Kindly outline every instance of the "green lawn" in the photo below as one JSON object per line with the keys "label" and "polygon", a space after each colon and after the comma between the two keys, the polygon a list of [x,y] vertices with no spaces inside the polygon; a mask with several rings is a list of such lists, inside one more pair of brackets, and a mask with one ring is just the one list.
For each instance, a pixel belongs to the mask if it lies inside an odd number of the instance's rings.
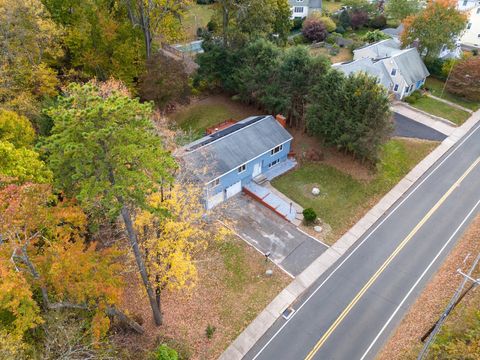
{"label": "green lawn", "polygon": [[212,96],[196,103],[190,105],[171,115],[170,118],[178,124],[183,130],[192,131],[197,138],[204,134],[206,128],[213,126],[229,119],[240,120],[253,115],[258,115],[259,111],[254,108],[248,107],[241,103],[230,100],[228,97],[220,96]]}
{"label": "green lawn", "polygon": [[439,97],[452,102],[469,109],[475,111],[480,108],[480,103],[470,101],[458,96],[454,95],[450,93],[445,90],[442,96],[442,91],[445,83],[441,80],[429,76],[426,81],[425,87],[429,89],[432,95]]}
{"label": "green lawn", "polygon": [[[296,170],[275,179],[272,183],[275,187],[305,208],[312,207],[321,219],[332,227],[332,232],[326,240],[332,244],[343,233],[362,217],[361,216],[397,183],[422,159],[439,144],[435,142],[401,139],[392,139],[384,146],[377,172],[374,179],[368,182],[360,181],[330,166],[319,163],[306,163]],[[313,186],[319,186],[322,195],[315,197],[310,193]]]}
{"label": "green lawn", "polygon": [[213,5],[206,5],[192,4],[189,8],[183,20],[183,24],[186,32],[187,40],[195,40],[197,36],[196,37],[196,32],[198,27],[205,27],[210,20],[214,12]]}
{"label": "green lawn", "polygon": [[433,115],[438,116],[451,121],[458,125],[460,125],[466,121],[470,116],[468,112],[455,108],[449,105],[437,100],[430,97],[424,96],[411,105],[419,109],[427,112]]}
{"label": "green lawn", "polygon": [[322,2],[322,10],[332,13],[338,10],[344,4],[341,2],[327,0]]}

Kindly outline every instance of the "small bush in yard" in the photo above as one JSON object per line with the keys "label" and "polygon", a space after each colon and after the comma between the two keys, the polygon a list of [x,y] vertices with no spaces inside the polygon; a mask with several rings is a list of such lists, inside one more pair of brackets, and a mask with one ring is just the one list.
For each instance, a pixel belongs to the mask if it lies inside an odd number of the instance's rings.
{"label": "small bush in yard", "polygon": [[206,332],[206,336],[208,339],[212,339],[214,334],[216,330],[216,327],[213,326],[209,324],[206,329],[205,334]]}
{"label": "small bush in yard", "polygon": [[175,350],[169,347],[165,344],[161,344],[155,350],[152,358],[155,360],[177,360],[179,359],[178,354]]}
{"label": "small bush in yard", "polygon": [[410,104],[413,104],[423,97],[422,93],[419,91],[417,90],[403,100],[406,100],[404,101]]}
{"label": "small bush in yard", "polygon": [[315,211],[311,208],[307,208],[303,210],[304,222],[307,224],[311,224],[317,219],[317,215]]}

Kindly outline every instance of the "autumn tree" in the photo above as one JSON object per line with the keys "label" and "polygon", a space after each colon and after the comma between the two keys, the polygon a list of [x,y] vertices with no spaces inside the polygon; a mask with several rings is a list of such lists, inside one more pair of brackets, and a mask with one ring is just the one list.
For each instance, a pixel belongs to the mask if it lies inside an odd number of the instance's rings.
{"label": "autumn tree", "polygon": [[480,101],[480,57],[470,57],[460,61],[454,65],[452,69],[445,88],[450,92],[461,96],[472,101]]}
{"label": "autumn tree", "polygon": [[38,103],[42,98],[56,95],[58,83],[56,73],[51,66],[62,54],[59,39],[61,34],[60,30],[51,19],[48,12],[40,0],[0,0],[0,104],[4,107],[14,110],[23,115],[33,117],[38,115]]}
{"label": "autumn tree", "polygon": [[454,0],[440,0],[436,1],[432,1],[427,4],[426,8],[417,14],[409,16],[403,20],[404,30],[401,35],[401,39],[403,46],[407,46],[417,41],[419,53],[424,57],[426,61],[431,61],[438,57],[441,50],[444,45],[451,50],[455,47],[455,41],[466,26],[467,16],[456,8],[458,2]]}
{"label": "autumn tree", "polygon": [[142,30],[147,60],[152,54],[152,47],[155,36],[162,42],[169,42],[180,39],[182,33],[180,21],[184,14],[187,7],[191,2],[191,0],[122,0],[127,9],[127,13],[131,23],[134,27],[138,26]]}
{"label": "autumn tree", "polygon": [[389,0],[386,5],[386,13],[392,18],[399,21],[403,20],[409,16],[417,14],[421,9],[422,5],[419,0]]}
{"label": "autumn tree", "polygon": [[33,128],[30,122],[27,118],[12,111],[9,111],[4,109],[0,109],[0,141],[8,141],[13,145],[17,147],[24,147],[32,145],[35,137],[35,133]]}
{"label": "autumn tree", "polygon": [[[94,242],[86,245],[84,240],[86,217],[79,207],[66,200],[60,201],[52,194],[49,185],[27,183],[20,185],[11,184],[0,189],[0,268],[3,261],[9,261],[16,273],[10,275],[17,286],[26,286],[25,278],[32,292],[38,292],[40,299],[39,307],[45,311],[61,309],[75,309],[91,312],[91,334],[94,339],[101,339],[109,328],[109,315],[114,315],[118,312],[115,307],[119,302],[123,285],[119,272],[119,265],[116,258],[121,254],[113,248],[96,251]],[[30,320],[30,328],[38,324],[37,320]]]}
{"label": "autumn tree", "polygon": [[209,241],[220,240],[228,233],[223,227],[216,228],[213,224],[207,224],[203,217],[204,209],[201,201],[202,189],[188,182],[179,181],[169,190],[152,194],[149,198],[149,204],[154,209],[162,209],[168,212],[168,216],[160,217],[155,212],[144,210],[136,217],[135,224],[143,250],[150,280],[155,287],[157,304],[161,309],[161,292],[165,289],[176,290],[193,288],[197,279],[197,270],[194,261],[195,255],[206,247]]}
{"label": "autumn tree", "polygon": [[308,17],[304,22],[302,26],[302,33],[304,37],[310,41],[315,42],[319,42],[325,40],[328,34],[326,26],[319,18],[315,17]]}
{"label": "autumn tree", "polygon": [[169,105],[175,102],[182,103],[188,103],[190,92],[189,76],[186,72],[185,66],[183,62],[172,58],[161,53],[158,53],[151,56],[146,65],[146,71],[141,77],[139,83],[139,89],[140,95],[143,100],[152,101],[161,109],[165,109]]}
{"label": "autumn tree", "polygon": [[177,166],[170,154],[163,150],[162,144],[151,121],[152,107],[150,103],[142,103],[127,96],[110,83],[103,84],[90,83],[83,85],[71,84],[56,107],[47,111],[54,120],[52,134],[47,140],[46,149],[49,154],[48,161],[55,175],[55,184],[69,195],[75,197],[89,213],[99,209],[107,214],[112,220],[121,215],[124,222],[129,241],[150,303],[155,321],[158,326],[162,323],[162,316],[156,303],[155,296],[146,268],[143,254],[139,246],[137,234],[134,228],[132,212],[139,208],[148,208],[147,195],[171,181],[172,170]]}

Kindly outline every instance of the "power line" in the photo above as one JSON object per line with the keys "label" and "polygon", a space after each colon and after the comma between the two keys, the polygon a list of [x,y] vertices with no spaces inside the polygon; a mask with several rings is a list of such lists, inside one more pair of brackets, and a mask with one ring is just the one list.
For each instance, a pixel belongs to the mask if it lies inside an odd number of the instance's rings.
{"label": "power line", "polygon": [[[461,301],[469,291],[473,289],[480,284],[480,279],[475,279],[471,277],[472,274],[478,264],[480,260],[480,252],[476,258],[467,274],[463,273],[459,268],[457,271],[459,273],[464,277],[460,285],[451,299],[448,305],[439,319],[423,336],[421,339],[425,343],[422,349],[417,358],[417,360],[423,360],[427,356],[429,348],[431,344],[434,340],[441,328],[446,319],[451,312]],[[463,292],[465,285],[471,280],[471,284]]]}

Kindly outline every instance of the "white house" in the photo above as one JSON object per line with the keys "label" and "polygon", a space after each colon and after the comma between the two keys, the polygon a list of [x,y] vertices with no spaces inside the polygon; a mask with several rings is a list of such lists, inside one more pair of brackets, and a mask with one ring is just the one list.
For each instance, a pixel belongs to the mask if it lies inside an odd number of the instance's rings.
{"label": "white house", "polygon": [[383,85],[386,89],[394,94],[397,99],[402,99],[407,96],[420,87],[425,83],[425,79],[430,75],[416,48],[401,49],[398,41],[392,39],[388,39],[354,50],[354,60],[350,62],[333,64],[334,68],[348,75],[352,73],[363,72],[378,78],[379,83]]}
{"label": "white house", "polygon": [[292,15],[291,17],[292,19],[297,18],[304,18],[313,12],[317,11],[321,11],[322,7],[322,0],[289,0],[289,4],[291,8]]}
{"label": "white house", "polygon": [[466,28],[464,32],[460,38],[460,43],[464,48],[469,49],[480,49],[480,1],[476,0],[460,0],[458,4],[459,11],[460,10],[468,12],[468,20]]}

